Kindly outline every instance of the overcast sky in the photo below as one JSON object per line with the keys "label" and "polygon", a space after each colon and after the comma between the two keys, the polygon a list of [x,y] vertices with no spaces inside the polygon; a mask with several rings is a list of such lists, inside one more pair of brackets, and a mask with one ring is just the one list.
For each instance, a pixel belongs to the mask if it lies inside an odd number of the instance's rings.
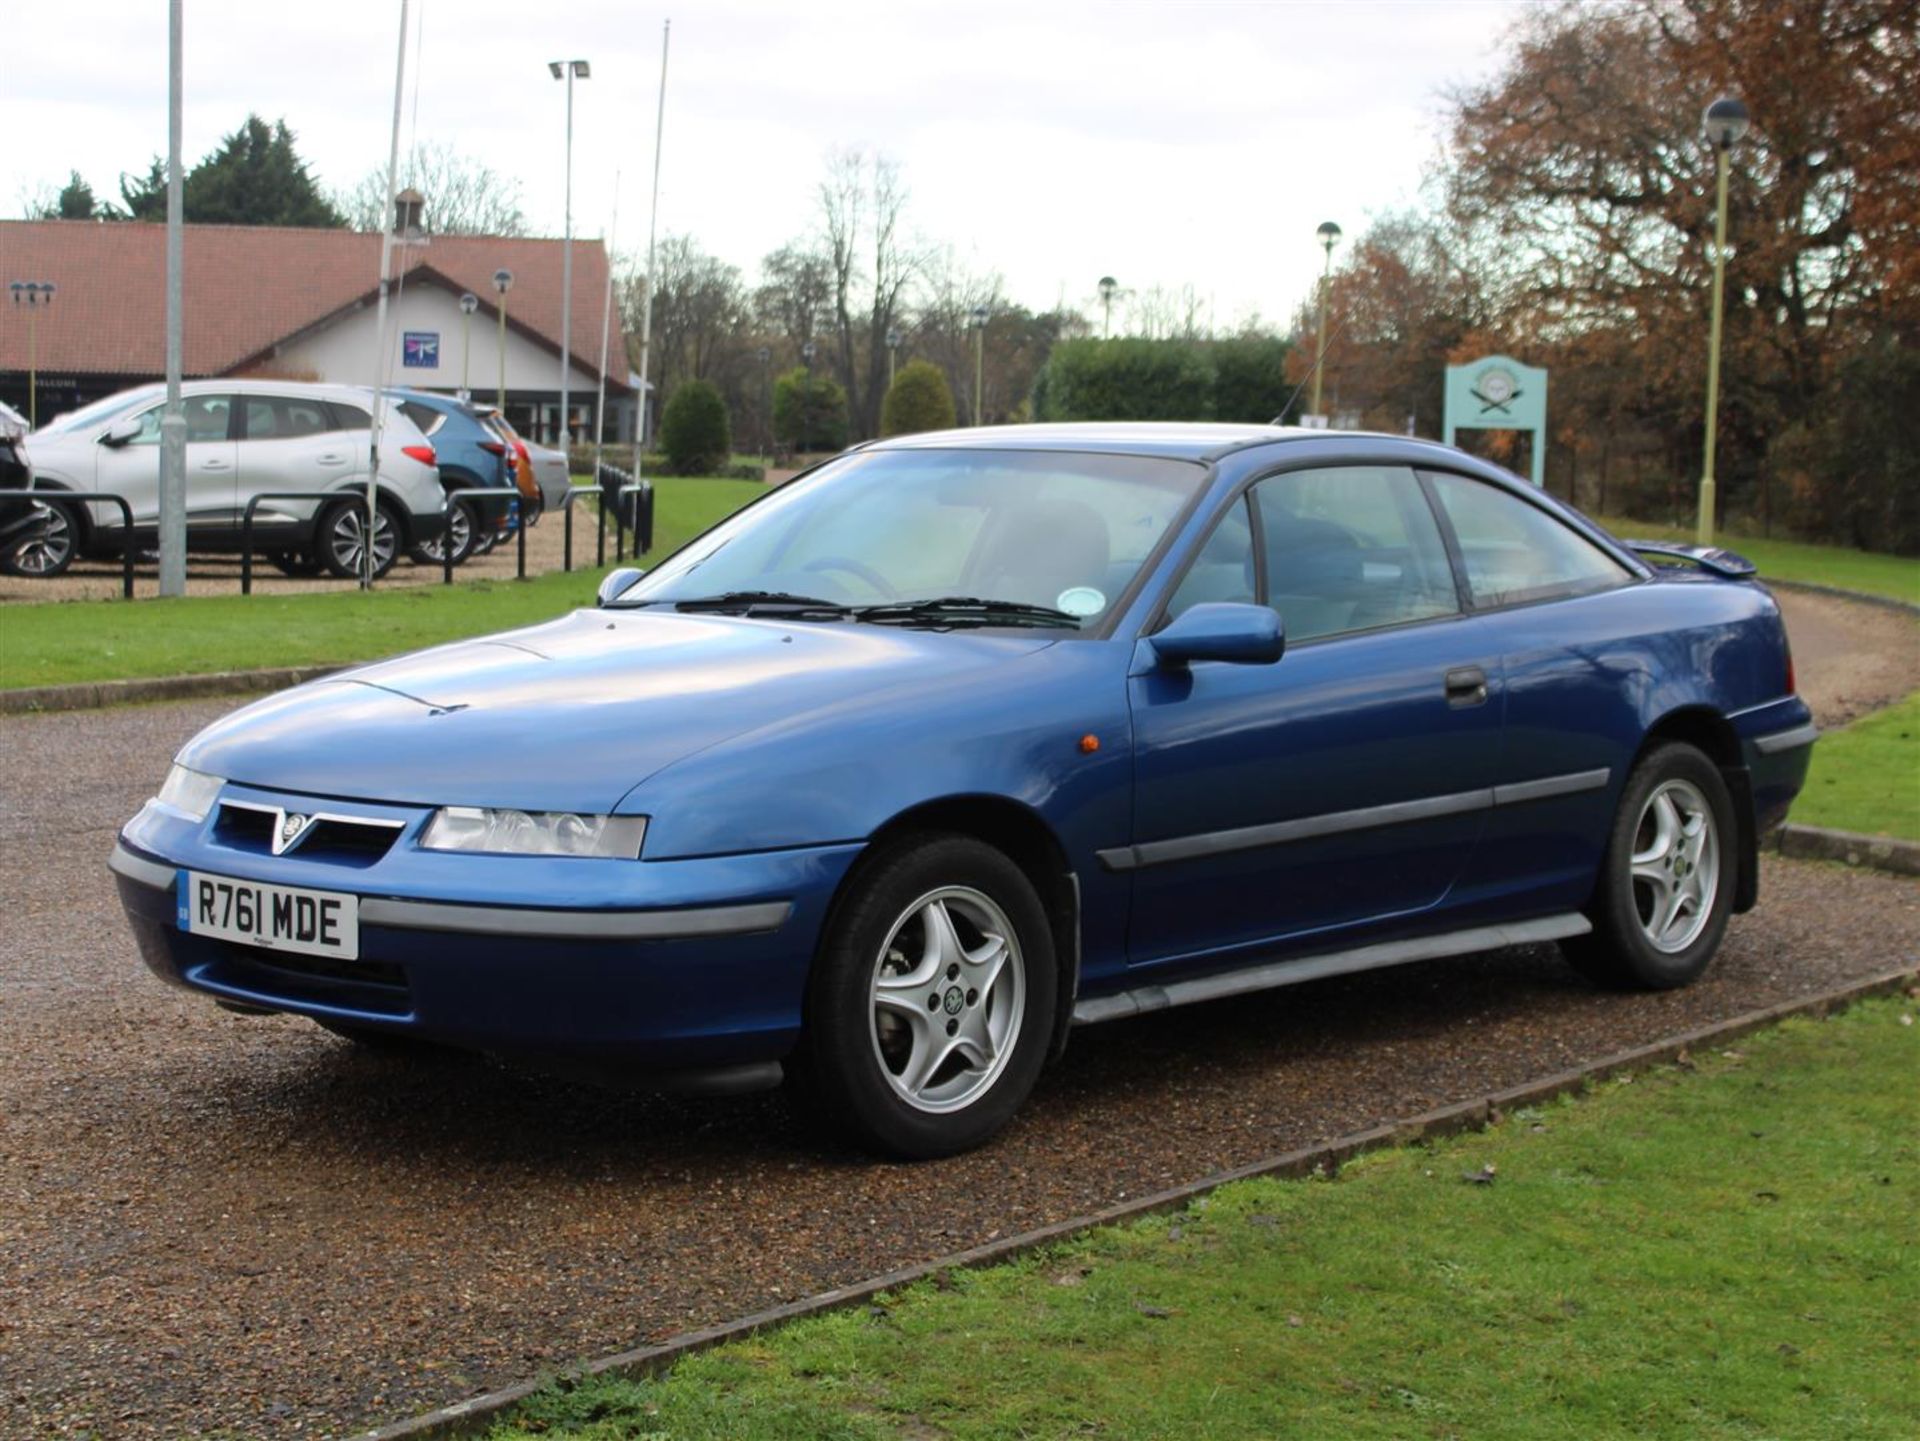
{"label": "overcast sky", "polygon": [[[1437,152],[1444,91],[1489,73],[1525,0],[1347,0],[1343,3],[935,0],[685,0],[673,10],[626,0],[415,0],[421,64],[410,41],[402,139],[418,138],[449,142],[517,180],[534,230],[561,233],[564,87],[547,76],[547,59],[588,57],[594,74],[575,88],[574,231],[599,235],[612,221],[615,173],[622,171],[618,250],[643,249],[662,20],[673,19],[659,223],[663,232],[687,232],[752,276],[761,255],[811,227],[824,155],[835,145],[876,146],[902,165],[914,232],[953,247],[963,265],[1004,275],[1010,297],[1038,309],[1063,301],[1089,309],[1100,274],[1134,288],[1191,286],[1224,327],[1252,313],[1283,321],[1310,288],[1321,261],[1313,231],[1326,218],[1357,234],[1369,217],[1408,204]],[[400,0],[186,0],[185,160],[190,166],[251,111],[286,120],[322,186],[344,188],[386,160]],[[19,215],[24,197],[78,169],[104,198],[166,145],[167,0],[11,5],[0,77],[0,213]]]}

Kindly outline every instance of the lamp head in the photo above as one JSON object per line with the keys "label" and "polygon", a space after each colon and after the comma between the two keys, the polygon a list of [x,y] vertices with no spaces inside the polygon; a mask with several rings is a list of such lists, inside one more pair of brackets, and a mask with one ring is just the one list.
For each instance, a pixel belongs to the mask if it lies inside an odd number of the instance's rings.
{"label": "lamp head", "polygon": [[1319,225],[1316,232],[1321,244],[1329,253],[1342,237],[1342,229],[1336,222],[1328,221]]}
{"label": "lamp head", "polygon": [[493,285],[497,292],[504,296],[510,290],[514,280],[513,272],[505,268],[499,268],[493,273],[492,280]]}
{"label": "lamp head", "polygon": [[470,315],[476,311],[479,303],[478,297],[469,291],[461,295],[459,299],[459,307],[463,313]]}
{"label": "lamp head", "polygon": [[1703,113],[1703,128],[1709,143],[1718,149],[1727,150],[1742,139],[1750,127],[1750,115],[1747,107],[1740,99],[1724,95],[1711,103]]}
{"label": "lamp head", "polygon": [[1098,291],[1103,301],[1111,301],[1118,288],[1117,280],[1110,275],[1101,277],[1098,283]]}

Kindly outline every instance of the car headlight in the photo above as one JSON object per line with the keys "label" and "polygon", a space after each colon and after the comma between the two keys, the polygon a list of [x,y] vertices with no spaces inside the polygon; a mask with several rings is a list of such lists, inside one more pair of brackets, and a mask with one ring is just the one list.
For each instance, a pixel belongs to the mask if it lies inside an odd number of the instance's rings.
{"label": "car headlight", "polygon": [[647,818],[455,806],[437,810],[419,841],[424,849],[522,855],[637,859],[646,832]]}
{"label": "car headlight", "polygon": [[195,821],[205,819],[224,783],[222,778],[194,770],[176,763],[172,765],[157,797],[159,802]]}

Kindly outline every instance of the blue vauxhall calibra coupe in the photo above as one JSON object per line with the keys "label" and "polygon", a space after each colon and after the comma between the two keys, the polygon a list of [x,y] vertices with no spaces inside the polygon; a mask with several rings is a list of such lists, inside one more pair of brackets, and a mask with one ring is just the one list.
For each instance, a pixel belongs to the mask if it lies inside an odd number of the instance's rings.
{"label": "blue vauxhall calibra coupe", "polygon": [[1669,546],[1657,565],[1508,473],[1431,442],[1256,426],[1024,426],[907,437],[861,447],[766,495],[644,574],[609,575],[593,611],[348,671],[248,706],[197,735],[116,845],[111,864],[146,962],[164,978],[239,1010],[298,1013],[358,1040],[422,1039],[556,1064],[661,1072],[719,1087],[801,1080],[811,1107],[868,1147],[919,1158],[975,1146],[1006,1122],[1075,1025],[1347,971],[1549,939],[1597,983],[1670,988],[1697,977],[1757,890],[1757,842],[1801,788],[1814,736],[1775,603],[1737,555]]}

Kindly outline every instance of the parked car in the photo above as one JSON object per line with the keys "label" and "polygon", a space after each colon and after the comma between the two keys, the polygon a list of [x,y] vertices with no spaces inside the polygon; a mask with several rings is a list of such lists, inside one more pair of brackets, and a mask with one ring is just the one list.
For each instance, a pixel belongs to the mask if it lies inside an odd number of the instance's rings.
{"label": "parked car", "polygon": [[[358,575],[366,542],[365,483],[372,398],[365,387],[221,379],[185,383],[187,543],[190,551],[237,551],[241,546],[244,515],[250,499],[274,492],[311,492],[316,500],[262,500],[254,517],[254,547],[290,571]],[[156,544],[163,386],[149,385],[107,398],[39,428],[30,439],[39,489],[120,494],[132,508],[136,544]],[[433,447],[410,418],[389,405],[384,426],[373,549],[376,575],[385,573],[401,550],[439,536],[447,523]],[[118,554],[124,522],[115,506],[70,507],[75,528],[66,544],[81,554]]]}
{"label": "parked car", "polygon": [[571,483],[570,463],[566,452],[527,441],[527,449],[535,478],[546,508],[558,508]]}
{"label": "parked car", "polygon": [[442,565],[444,545],[453,546],[452,564],[459,565],[473,552],[479,537],[510,533],[518,520],[519,508],[506,446],[476,407],[456,397],[412,389],[395,389],[401,411],[416,424],[434,447],[442,485],[450,497],[456,491],[480,488],[501,490],[500,499],[470,496],[450,504],[446,535],[419,543],[409,551],[416,563]]}
{"label": "parked car", "polygon": [[71,561],[71,547],[51,540],[56,524],[64,535],[68,522],[51,507],[39,503],[25,493],[32,488],[33,474],[25,443],[28,428],[25,419],[5,403],[0,403],[0,573],[39,578],[60,574]]}
{"label": "parked car", "polygon": [[546,507],[544,497],[536,478],[528,445],[496,407],[481,407],[482,420],[503,444],[505,457],[510,464],[512,477],[520,496],[520,512],[530,527],[537,525]]}
{"label": "parked car", "polygon": [[[1799,792],[1815,735],[1775,602],[1736,555],[1668,546],[1659,567],[1527,482],[1448,447],[1403,438],[1249,426],[1113,425],[990,428],[897,438],[857,448],[755,501],[656,568],[609,575],[596,610],[341,673],[236,711],[187,743],[155,798],[122,830],[111,863],[141,952],[159,976],[232,1006],[302,1014],[351,1037],[421,1039],[541,1060],[690,1072],[712,1085],[770,1084],[792,1065],[814,1111],[877,1150],[923,1158],[977,1145],[1007,1121],[1073,1027],[1348,971],[1549,940],[1606,986],[1670,988],[1697,978],[1758,892],[1757,845]],[[539,767],[502,762],[541,735]]]}

